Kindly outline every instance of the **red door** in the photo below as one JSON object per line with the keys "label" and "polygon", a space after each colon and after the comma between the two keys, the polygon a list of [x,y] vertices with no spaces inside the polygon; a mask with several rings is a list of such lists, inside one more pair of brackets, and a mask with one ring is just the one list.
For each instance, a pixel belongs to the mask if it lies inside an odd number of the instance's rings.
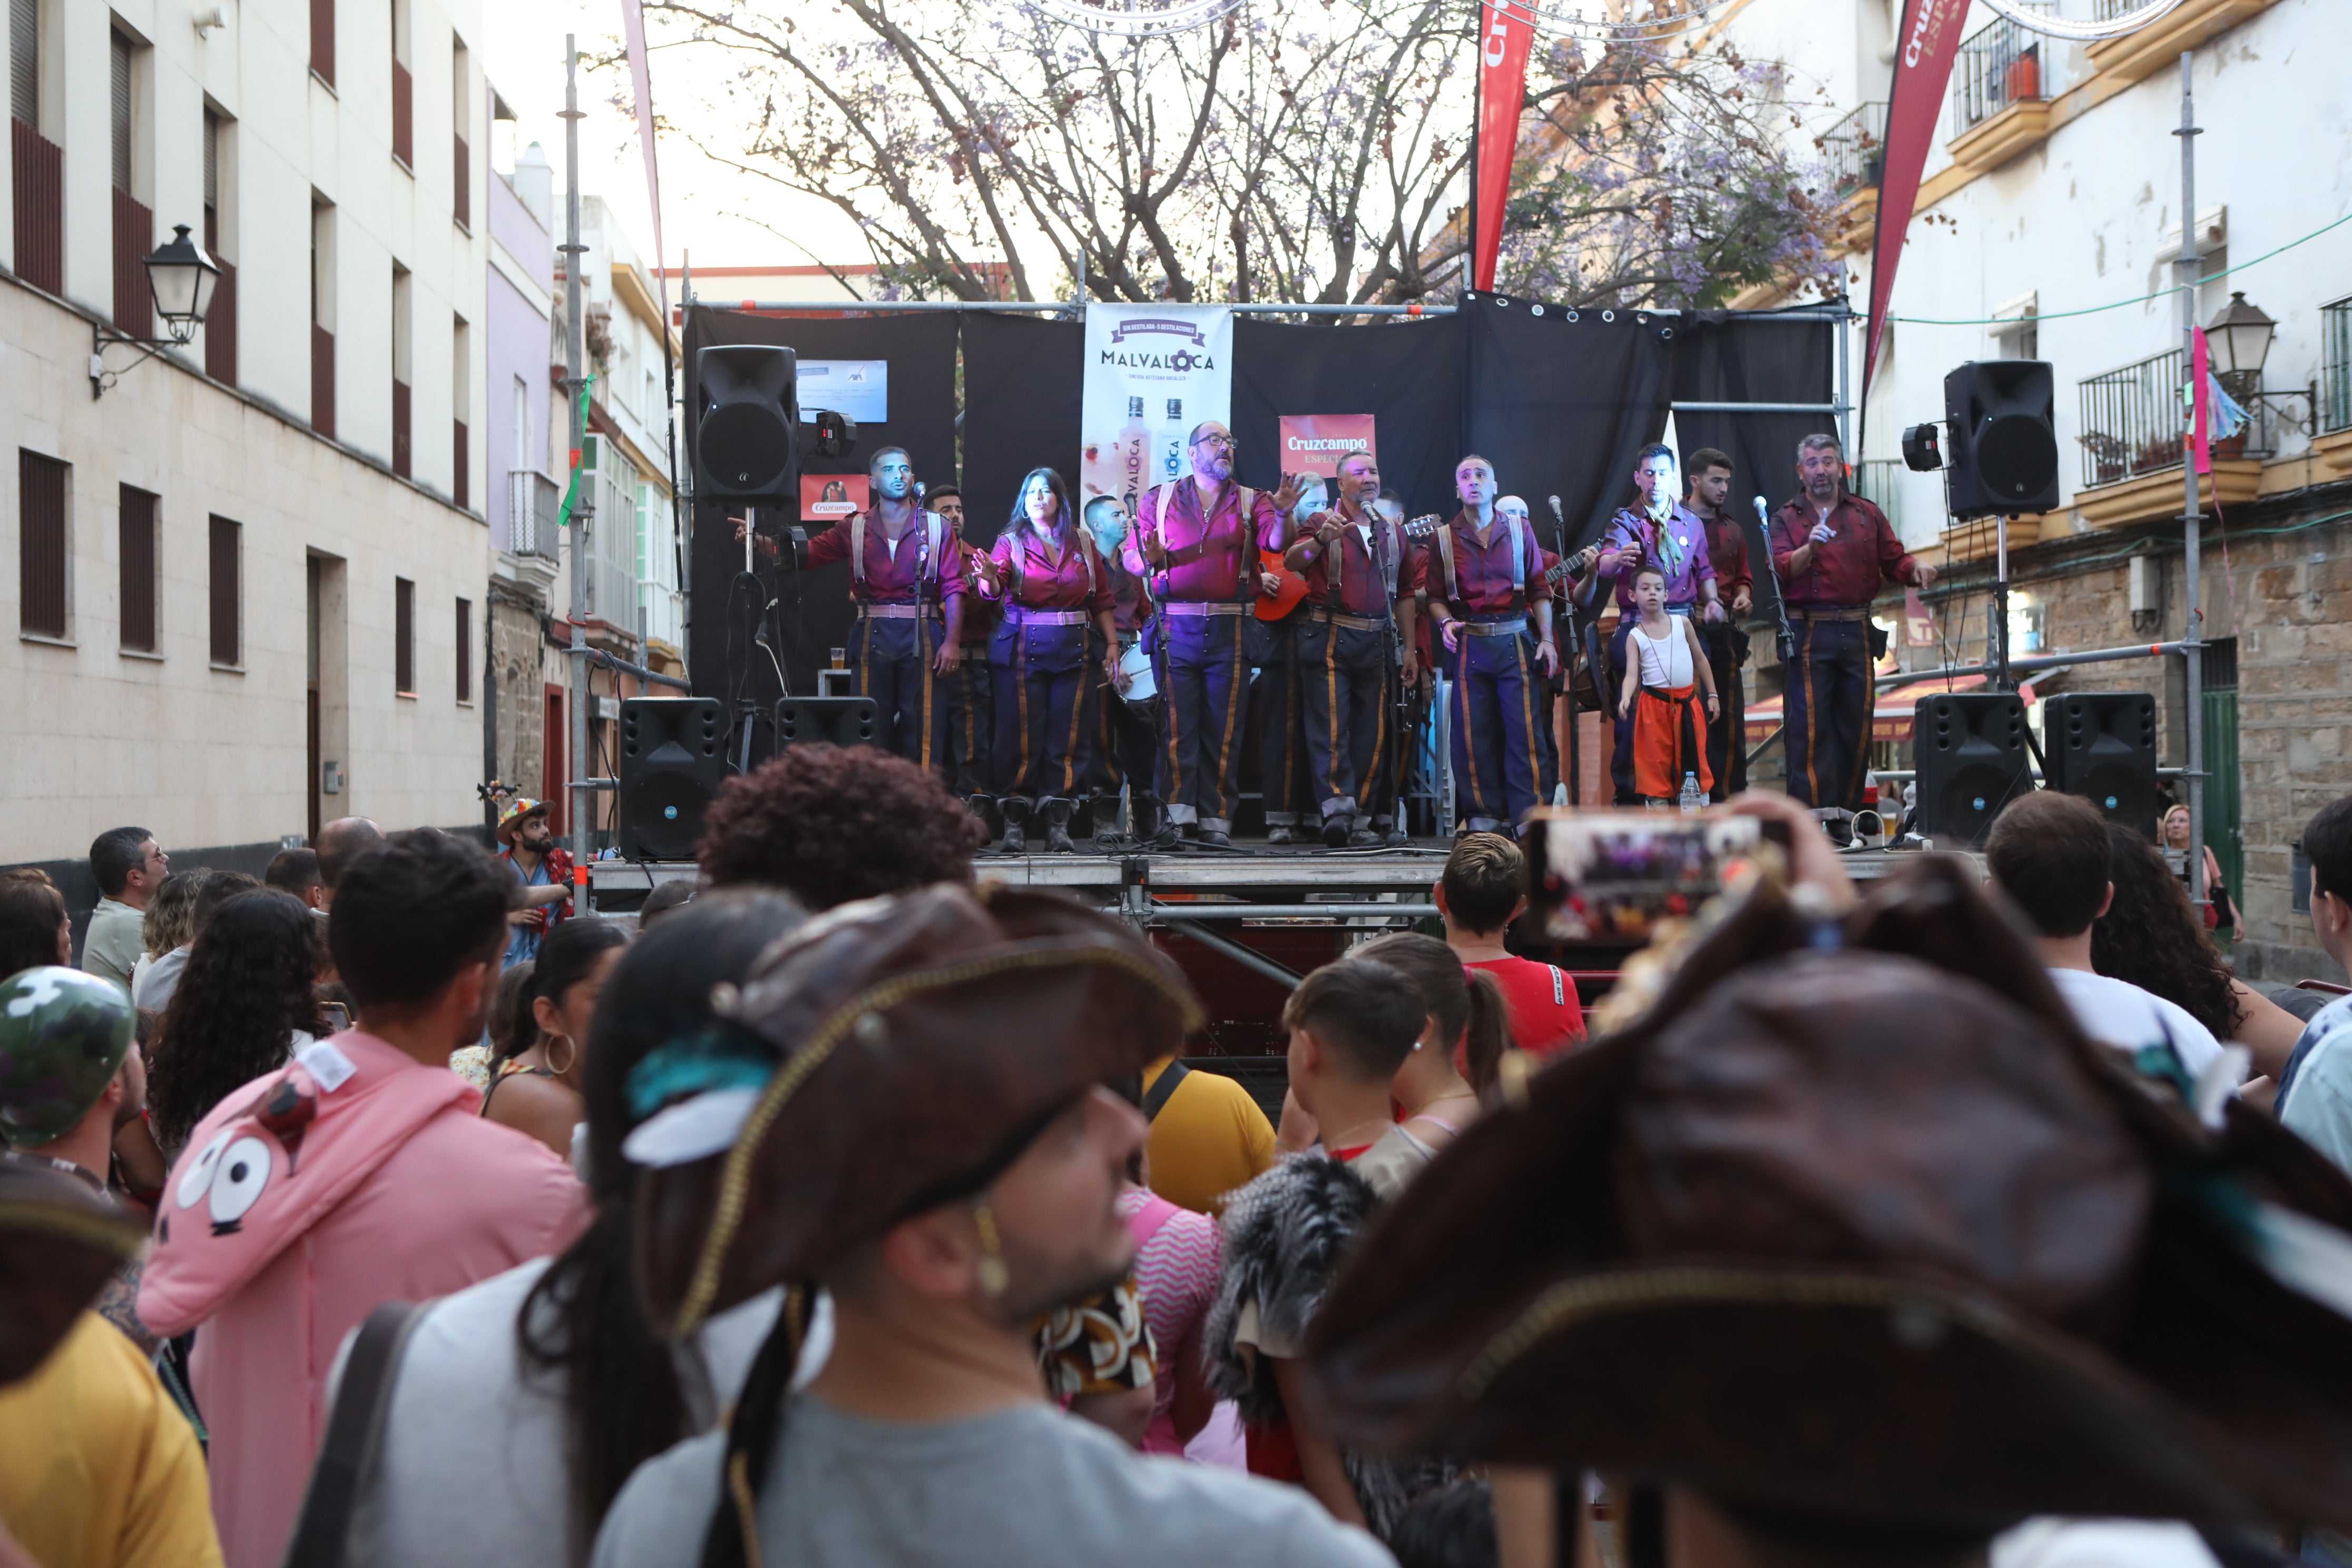
{"label": "red door", "polygon": [[543,744],[544,765],[541,800],[548,805],[550,828],[559,839],[568,835],[568,772],[566,764],[566,745],[565,697],[562,688],[551,685],[545,688],[546,714]]}

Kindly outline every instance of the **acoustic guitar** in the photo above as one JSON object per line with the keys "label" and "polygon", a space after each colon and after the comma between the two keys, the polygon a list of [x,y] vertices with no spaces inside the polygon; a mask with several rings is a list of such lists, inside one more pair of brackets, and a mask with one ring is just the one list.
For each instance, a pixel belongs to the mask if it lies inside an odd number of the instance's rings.
{"label": "acoustic guitar", "polygon": [[[1260,551],[1261,574],[1272,576],[1277,584],[1274,594],[1256,599],[1255,612],[1258,618],[1268,621],[1280,620],[1293,611],[1307,595],[1309,586],[1303,574],[1290,571],[1285,564],[1286,551]],[[1444,525],[1445,520],[1435,514],[1428,514],[1400,524],[1402,536],[1407,542],[1426,538]]]}

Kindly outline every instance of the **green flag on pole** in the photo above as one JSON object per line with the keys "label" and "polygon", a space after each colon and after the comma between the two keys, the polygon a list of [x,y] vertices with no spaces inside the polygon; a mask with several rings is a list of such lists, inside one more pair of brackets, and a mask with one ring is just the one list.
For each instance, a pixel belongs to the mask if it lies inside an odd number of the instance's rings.
{"label": "green flag on pole", "polygon": [[[570,527],[583,474],[583,450],[576,447],[570,452],[570,479],[559,510],[558,527]],[[588,421],[587,412],[590,388],[596,377],[593,374],[583,379],[579,395],[578,420],[584,428]]]}

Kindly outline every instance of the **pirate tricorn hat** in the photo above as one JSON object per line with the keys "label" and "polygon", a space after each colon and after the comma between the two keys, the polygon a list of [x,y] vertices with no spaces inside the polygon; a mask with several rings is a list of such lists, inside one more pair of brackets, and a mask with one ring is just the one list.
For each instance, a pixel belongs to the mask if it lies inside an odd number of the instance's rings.
{"label": "pirate tricorn hat", "polygon": [[1372,1449],[1438,1451],[1687,1486],[1732,1509],[1833,1524],[1986,1534],[2037,1513],[2183,1519],[2213,1526],[2352,1523],[2352,1181],[2267,1117],[2231,1100],[2205,1124],[2175,1092],[2084,1037],[2026,942],[1956,865],[1929,862],[1889,881],[1841,921],[1761,888],[1689,951],[1655,1003],[1623,1029],[1525,1080],[1523,1097],[1475,1123],[1392,1204],[1332,1290],[1309,1338],[1308,1394],[1339,1441]]}

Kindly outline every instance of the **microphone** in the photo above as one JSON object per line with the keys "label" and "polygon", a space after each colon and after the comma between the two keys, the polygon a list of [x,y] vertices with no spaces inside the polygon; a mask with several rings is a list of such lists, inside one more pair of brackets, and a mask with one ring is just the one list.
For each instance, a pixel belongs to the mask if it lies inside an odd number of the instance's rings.
{"label": "microphone", "polygon": [[1561,499],[1557,493],[1547,497],[1548,503],[1557,521],[1564,530],[1565,525],[1563,506]]}
{"label": "microphone", "polygon": [[1769,528],[1769,509],[1766,498],[1759,494],[1753,497],[1753,504],[1760,524]]}

